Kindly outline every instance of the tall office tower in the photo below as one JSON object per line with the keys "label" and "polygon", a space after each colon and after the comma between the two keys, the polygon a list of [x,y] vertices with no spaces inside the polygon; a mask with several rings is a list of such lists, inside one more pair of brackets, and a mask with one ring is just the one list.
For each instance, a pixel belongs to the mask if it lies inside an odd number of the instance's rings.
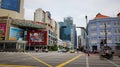
{"label": "tall office tower", "polygon": [[74,23],[71,27],[71,43],[73,44],[74,48],[77,48],[77,36],[76,25]]}
{"label": "tall office tower", "polygon": [[94,51],[99,51],[100,49],[100,44],[101,40],[105,40],[103,41],[107,43],[103,44],[106,46],[110,46],[114,50],[116,46],[120,45],[120,19],[119,15],[120,13],[116,16],[118,17],[111,17],[103,15],[99,13],[98,13],[94,19],[89,21],[88,26],[88,36],[89,40],[90,50],[92,51],[96,50]]}
{"label": "tall office tower", "polygon": [[73,18],[71,17],[66,17],[65,19],[64,17],[64,22],[59,22],[60,28],[60,39],[64,41],[70,41],[72,45],[76,48],[77,44],[75,41],[77,41],[77,36],[76,31],[75,27],[76,29],[76,25],[73,24]]}
{"label": "tall office tower", "polygon": [[86,43],[86,39],[87,35],[85,30],[81,29],[81,46],[84,50],[87,46]]}
{"label": "tall office tower", "polygon": [[23,19],[24,17],[24,0],[0,0],[0,17],[7,16],[11,17],[12,18],[19,19]]}
{"label": "tall office tower", "polygon": [[73,18],[69,16],[70,17],[66,17],[64,18],[64,22],[70,25],[73,25]]}
{"label": "tall office tower", "polygon": [[66,41],[71,41],[71,27],[70,26],[66,26],[68,25],[63,22],[59,22],[60,28],[60,39]]}

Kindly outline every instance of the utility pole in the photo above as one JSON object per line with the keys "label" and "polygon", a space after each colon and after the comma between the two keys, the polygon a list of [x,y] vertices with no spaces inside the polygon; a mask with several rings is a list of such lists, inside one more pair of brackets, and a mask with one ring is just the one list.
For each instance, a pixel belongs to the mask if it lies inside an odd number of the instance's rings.
{"label": "utility pole", "polygon": [[87,33],[86,41],[87,51],[89,57],[89,46],[88,35],[88,26],[87,28],[88,24],[88,20],[87,15],[85,16],[86,22],[86,35]]}
{"label": "utility pole", "polygon": [[85,16],[86,22],[86,29],[87,27],[87,21],[88,23],[87,15]]}
{"label": "utility pole", "polygon": [[105,43],[107,47],[107,34],[106,23],[104,24],[105,26],[105,36],[104,45]]}
{"label": "utility pole", "polygon": [[86,37],[86,42],[87,52],[88,56],[90,56],[89,53],[89,44],[88,33],[87,22],[88,22],[87,17],[88,16],[85,16],[86,22],[86,28],[82,27],[79,27],[79,26],[75,28],[80,28],[84,30],[85,31],[87,36]]}

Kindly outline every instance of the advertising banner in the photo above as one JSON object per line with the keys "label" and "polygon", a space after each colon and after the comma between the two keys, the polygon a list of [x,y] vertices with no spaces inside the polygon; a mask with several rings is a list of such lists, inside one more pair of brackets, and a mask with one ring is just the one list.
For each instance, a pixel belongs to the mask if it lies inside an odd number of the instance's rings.
{"label": "advertising banner", "polygon": [[1,0],[1,8],[11,10],[19,12],[20,10],[20,0]]}
{"label": "advertising banner", "polygon": [[31,30],[33,31],[28,31],[28,38],[27,36],[28,40],[28,43],[32,45],[46,45],[47,43],[47,31],[43,31]]}
{"label": "advertising banner", "polygon": [[0,23],[0,40],[5,40],[6,28],[6,23]]}
{"label": "advertising banner", "polygon": [[24,30],[19,28],[11,27],[10,28],[10,33],[9,40],[16,40],[23,39],[24,35]]}

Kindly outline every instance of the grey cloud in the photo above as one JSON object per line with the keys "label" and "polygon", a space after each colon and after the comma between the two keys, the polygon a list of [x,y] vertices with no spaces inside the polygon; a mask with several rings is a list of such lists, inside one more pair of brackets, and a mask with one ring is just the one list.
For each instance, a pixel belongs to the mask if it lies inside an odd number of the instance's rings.
{"label": "grey cloud", "polygon": [[[25,0],[25,7],[26,11],[25,18],[33,18],[32,15],[33,17],[32,11],[34,14],[35,9],[40,8],[41,8],[46,11],[50,11],[52,15],[53,19],[55,19],[57,21],[63,20],[63,17],[69,16],[73,16],[73,18],[76,24],[83,23],[84,23],[84,16],[87,15],[88,15],[89,19],[93,19],[98,12],[99,14],[99,12],[109,16],[115,16],[119,11],[120,13],[120,6],[119,8],[120,4],[119,5],[120,1],[120,0]],[[28,11],[30,12],[27,12]],[[27,16],[28,15],[30,16]],[[81,18],[78,18],[79,17]]]}

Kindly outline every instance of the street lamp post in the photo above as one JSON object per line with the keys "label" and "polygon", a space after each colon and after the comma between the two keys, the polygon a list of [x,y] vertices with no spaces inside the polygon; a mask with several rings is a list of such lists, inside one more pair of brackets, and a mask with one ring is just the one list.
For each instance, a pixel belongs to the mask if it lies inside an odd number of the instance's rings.
{"label": "street lamp post", "polygon": [[87,29],[87,24],[88,20],[86,15],[85,17],[86,21],[86,27]]}
{"label": "street lamp post", "polygon": [[87,15],[85,16],[86,22],[86,35],[87,33],[86,41],[87,51],[89,57],[89,46],[88,35],[88,27],[87,29],[88,25],[88,19]]}
{"label": "street lamp post", "polygon": [[80,28],[84,30],[85,31],[87,36],[86,39],[86,43],[88,56],[89,56],[89,45],[88,41],[89,43],[88,38],[88,31],[86,27],[86,29],[83,27],[77,27],[75,28]]}
{"label": "street lamp post", "polygon": [[79,28],[83,29],[86,33],[87,37],[86,38],[86,43],[88,56],[89,56],[89,45],[88,41],[89,43],[88,38],[88,30],[87,26],[88,24],[88,20],[87,15],[85,16],[86,22],[86,28],[82,27],[76,27]]}
{"label": "street lamp post", "polygon": [[104,41],[107,47],[107,35],[106,24],[104,24],[105,26],[105,40]]}

